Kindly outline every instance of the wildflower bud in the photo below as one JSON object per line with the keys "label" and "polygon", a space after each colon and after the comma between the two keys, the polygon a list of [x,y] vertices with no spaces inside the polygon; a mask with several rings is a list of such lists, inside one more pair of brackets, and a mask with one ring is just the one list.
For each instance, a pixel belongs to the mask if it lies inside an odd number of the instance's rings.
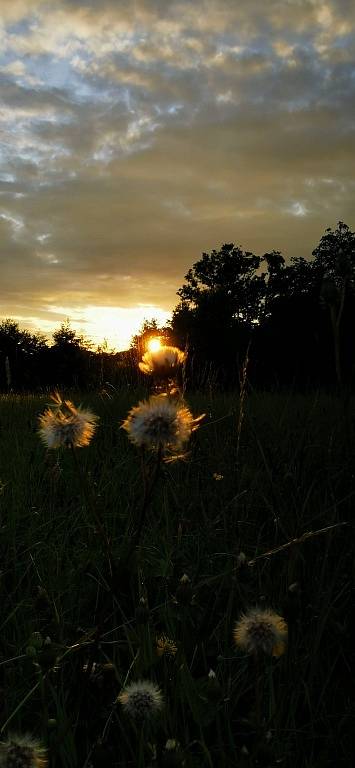
{"label": "wildflower bud", "polygon": [[148,603],[144,597],[140,598],[138,607],[136,609],[135,615],[137,624],[142,625],[147,624],[149,620],[150,614]]}
{"label": "wildflower bud", "polygon": [[186,573],[181,578],[178,586],[176,592],[176,598],[177,602],[184,605],[188,605],[191,603],[193,595],[191,583],[190,579]]}
{"label": "wildflower bud", "polygon": [[174,739],[168,739],[165,745],[162,756],[162,764],[163,768],[178,768],[185,764],[184,755],[182,750],[178,741]]}
{"label": "wildflower bud", "polygon": [[177,646],[174,641],[166,635],[163,634],[156,638],[156,645],[157,655],[160,657],[164,656],[169,657],[174,657],[177,652]]}
{"label": "wildflower bud", "polygon": [[212,702],[216,702],[220,700],[222,695],[222,689],[220,684],[214,671],[210,669],[208,676],[206,692],[208,699]]}

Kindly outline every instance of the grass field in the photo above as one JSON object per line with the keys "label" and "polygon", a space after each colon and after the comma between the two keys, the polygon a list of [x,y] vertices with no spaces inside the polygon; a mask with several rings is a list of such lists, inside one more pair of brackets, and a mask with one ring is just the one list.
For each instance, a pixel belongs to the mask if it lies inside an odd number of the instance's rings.
{"label": "grass field", "polygon": [[[1,615],[0,710],[2,734],[30,732],[49,747],[50,765],[59,768],[82,768],[92,766],[274,766],[318,768],[351,765],[350,737],[351,707],[350,660],[352,654],[350,574],[354,559],[353,526],[355,455],[351,421],[345,424],[339,401],[323,394],[306,396],[261,393],[248,395],[241,420],[238,394],[193,395],[187,398],[193,414],[207,413],[192,439],[188,459],[162,466],[147,512],[140,545],[125,562],[143,493],[141,457],[119,425],[144,392],[72,396],[76,404],[82,402],[100,416],[99,428],[88,449],[47,451],[37,435],[37,420],[49,398],[11,395],[0,398]],[[235,646],[232,630],[241,613],[254,606],[270,607],[287,620],[289,630],[288,651],[279,658],[256,659]],[[155,718],[141,725],[127,715],[117,698],[125,684],[142,679],[151,681],[161,689],[165,704]],[[107,531],[113,563],[113,573],[96,523],[99,518]],[[290,541],[331,526],[338,526],[295,542]],[[153,473],[153,457],[145,468]]]}

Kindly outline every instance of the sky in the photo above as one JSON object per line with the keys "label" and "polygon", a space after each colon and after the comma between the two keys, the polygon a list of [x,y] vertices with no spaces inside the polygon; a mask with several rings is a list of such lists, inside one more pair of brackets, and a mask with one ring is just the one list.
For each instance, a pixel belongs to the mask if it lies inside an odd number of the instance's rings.
{"label": "sky", "polygon": [[106,339],[111,347],[125,349],[145,318],[155,317],[163,324],[179,301],[175,291],[184,283],[184,274],[201,255],[230,241],[260,255],[275,248],[286,257],[311,255],[327,226],[334,228],[340,219],[355,227],[355,3],[351,0],[90,0],[0,0],[0,318],[15,317],[21,326],[49,334],[69,317],[74,327],[98,344]]}

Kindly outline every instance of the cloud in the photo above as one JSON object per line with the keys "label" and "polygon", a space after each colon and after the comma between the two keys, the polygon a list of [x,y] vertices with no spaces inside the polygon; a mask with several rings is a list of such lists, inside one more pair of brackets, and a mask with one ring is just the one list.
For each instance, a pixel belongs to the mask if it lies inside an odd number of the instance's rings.
{"label": "cloud", "polygon": [[348,0],[321,2],[317,0],[273,0],[261,6],[259,0],[206,0],[165,2],[157,0],[81,2],[14,2],[5,5],[0,31],[4,53],[0,74],[2,93],[0,120],[2,130],[0,188],[2,248],[1,254],[3,311],[23,317],[39,317],[44,325],[50,306],[79,308],[93,306],[131,308],[143,303],[171,310],[185,273],[201,252],[234,241],[259,253],[278,247],[288,256],[309,255],[326,227],[342,219],[354,227],[354,187],[349,160],[355,150],[354,119],[355,8]]}

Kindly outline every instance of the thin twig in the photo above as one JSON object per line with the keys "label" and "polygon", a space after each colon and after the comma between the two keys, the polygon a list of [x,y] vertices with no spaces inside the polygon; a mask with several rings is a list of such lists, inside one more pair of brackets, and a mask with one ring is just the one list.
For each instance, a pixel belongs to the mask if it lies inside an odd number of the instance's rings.
{"label": "thin twig", "polygon": [[264,559],[272,555],[285,550],[291,547],[292,545],[299,544],[311,538],[317,537],[318,535],[329,532],[329,531],[340,527],[349,524],[348,520],[335,524],[331,525],[316,531],[312,531],[306,532],[299,537],[297,537],[279,546],[261,554],[252,559],[247,561],[247,565],[251,566],[261,559]]}

